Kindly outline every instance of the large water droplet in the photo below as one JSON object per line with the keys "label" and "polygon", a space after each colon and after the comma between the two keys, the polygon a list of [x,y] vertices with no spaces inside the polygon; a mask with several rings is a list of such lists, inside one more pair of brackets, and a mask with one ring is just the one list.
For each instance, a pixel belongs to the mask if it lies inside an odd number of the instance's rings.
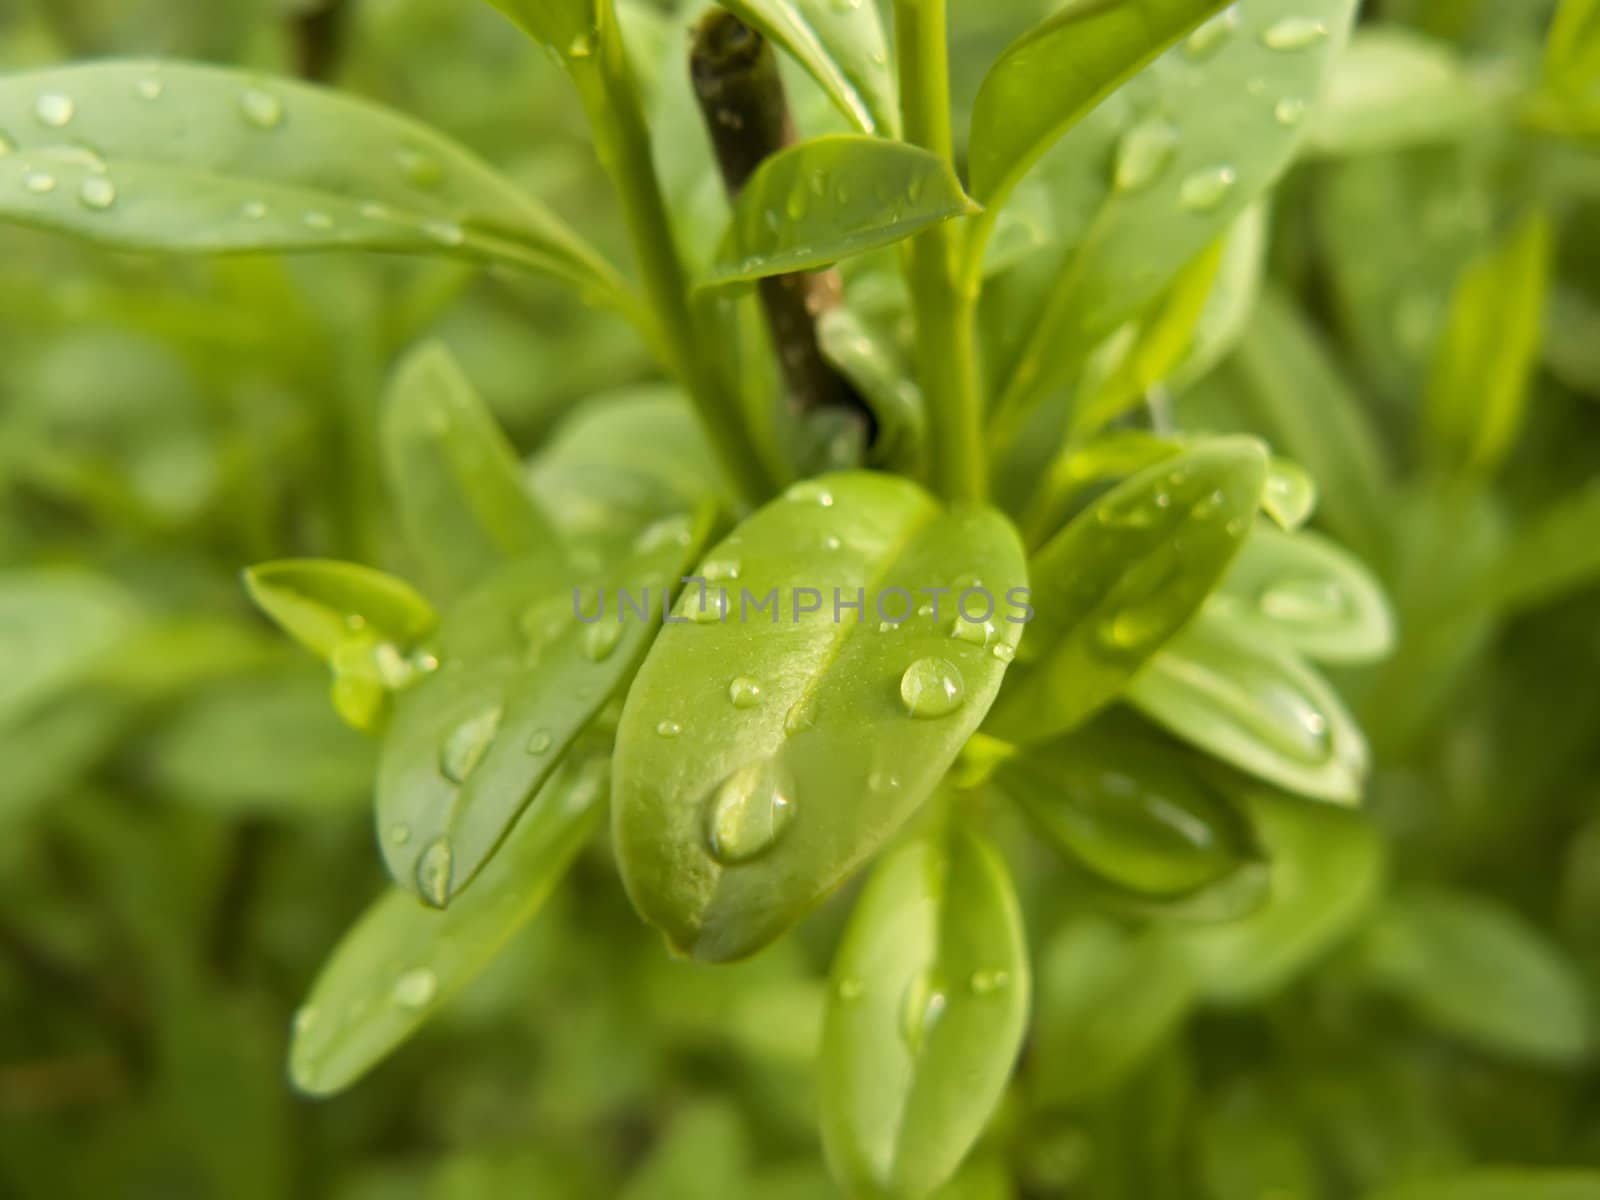
{"label": "large water droplet", "polygon": [[1319,42],[1327,36],[1327,27],[1322,21],[1308,17],[1286,17],[1276,22],[1262,33],[1262,43],[1271,49],[1287,51],[1305,49]]}
{"label": "large water droplet", "polygon": [[603,662],[613,653],[622,638],[623,628],[620,620],[613,622],[603,621],[585,626],[582,635],[582,647],[584,655],[592,662]]}
{"label": "large water droplet", "polygon": [[41,123],[52,128],[61,128],[67,126],[73,120],[76,110],[74,101],[69,95],[60,92],[48,91],[42,93],[37,97],[34,108],[35,115]]}
{"label": "large water droplet", "polygon": [[427,968],[415,968],[405,972],[396,980],[391,993],[393,1001],[402,1007],[415,1009],[424,1007],[432,1001],[437,991],[437,980],[433,971]]}
{"label": "large water droplet", "polygon": [[284,114],[282,102],[274,94],[258,88],[250,88],[241,93],[239,100],[240,111],[248,122],[259,129],[268,130],[274,129],[281,125]]}
{"label": "large water droplet", "polygon": [[1165,169],[1176,152],[1180,138],[1178,129],[1163,118],[1152,118],[1135,125],[1124,134],[1118,144],[1113,176],[1115,188],[1122,191],[1134,191],[1149,186]]}
{"label": "large water droplet", "polygon": [[1197,171],[1184,179],[1179,191],[1179,200],[1182,207],[1191,212],[1211,212],[1218,208],[1233,190],[1237,182],[1237,172],[1232,166],[1221,165]]}
{"label": "large water droplet", "polygon": [[1204,59],[1215,53],[1231,38],[1239,23],[1239,9],[1236,3],[1199,26],[1189,37],[1185,43],[1185,54],[1192,59]]}
{"label": "large water droplet", "polygon": [[449,900],[453,871],[453,853],[448,839],[441,835],[431,840],[418,857],[415,871],[417,884],[422,897],[436,907],[443,908]]}
{"label": "large water droplet", "polygon": [[502,714],[500,706],[492,706],[459,723],[446,737],[440,749],[439,768],[444,777],[457,784],[464,783],[488,751],[494,740]]}
{"label": "large water droplet", "polygon": [[901,678],[900,693],[907,712],[913,717],[927,719],[943,717],[955,712],[964,702],[964,680],[959,670],[953,663],[941,658],[928,657],[917,660],[908,667]]}
{"label": "large water droplet", "polygon": [[736,708],[747,709],[759,706],[763,689],[756,680],[747,676],[738,676],[731,681],[728,691],[730,700]]}
{"label": "large water droplet", "polygon": [[794,782],[785,766],[773,759],[765,759],[742,767],[729,776],[713,793],[708,816],[708,837],[711,853],[720,863],[731,864],[747,861],[774,847],[795,817]]}
{"label": "large water droplet", "polygon": [[920,972],[908,985],[902,1002],[901,1021],[901,1034],[914,1057],[920,1053],[947,1007],[947,995],[928,972]]}
{"label": "large water droplet", "polygon": [[1309,517],[1316,504],[1316,486],[1310,475],[1296,464],[1276,459],[1270,463],[1262,499],[1262,507],[1273,520],[1283,528],[1291,531],[1300,527]]}

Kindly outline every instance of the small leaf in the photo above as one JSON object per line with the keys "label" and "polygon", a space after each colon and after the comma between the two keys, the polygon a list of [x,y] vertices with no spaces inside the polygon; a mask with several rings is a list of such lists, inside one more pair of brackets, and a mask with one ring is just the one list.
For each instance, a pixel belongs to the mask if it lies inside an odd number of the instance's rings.
{"label": "small leaf", "polygon": [[509,938],[536,914],[578,851],[602,821],[607,776],[603,759],[593,759],[567,768],[547,784],[512,829],[503,848],[470,893],[444,911],[425,908],[408,892],[393,890],[373,905],[341,941],[319,974],[304,1005],[296,1014],[289,1072],[297,1088],[311,1095],[327,1095],[344,1089],[379,1062],[486,967]]}
{"label": "small leaf", "polygon": [[438,619],[426,600],[403,580],[357,564],[329,560],[299,559],[274,561],[247,569],[243,579],[253,601],[289,634],[317,656],[329,660],[353,631],[367,631],[407,648],[433,629]]}
{"label": "small leaf", "polygon": [[1037,741],[1071,729],[1116,697],[1145,663],[1194,616],[1242,544],[1260,501],[1267,458],[1259,443],[1247,438],[1215,439],[1130,478],[1080,515],[1036,555],[1030,565],[1036,616],[1027,634],[1028,663],[995,705],[990,731],[1008,740]]}
{"label": "small leaf", "polygon": [[0,726],[21,717],[62,689],[80,679],[132,629],[138,618],[133,599],[114,583],[88,571],[64,568],[33,568],[0,572],[0,676]]}
{"label": "small leaf", "polygon": [[1308,531],[1292,535],[1259,525],[1248,539],[1210,605],[1234,630],[1278,641],[1312,659],[1329,662],[1366,662],[1385,657],[1394,646],[1394,619],[1380,584],[1359,561],[1326,539]]}
{"label": "small leaf", "polygon": [[981,84],[973,112],[970,159],[974,193],[985,205],[1001,204],[1018,181],[1054,141],[1129,78],[1202,21],[1226,7],[1228,0],[1129,0],[1109,4],[1096,0],[1077,0],[1008,46]]}
{"label": "small leaf", "polygon": [[1506,1166],[1502,1167],[1485,1167],[1437,1177],[1408,1180],[1382,1187],[1370,1195],[1369,1200],[1590,1200],[1600,1193],[1600,1171],[1571,1169]]}
{"label": "small leaf", "polygon": [[968,833],[956,833],[947,847],[930,839],[913,842],[884,858],[858,901],[832,967],[821,1054],[821,1122],[825,1149],[835,1174],[856,1192],[873,1195],[926,1196],[953,1174],[986,1125],[1011,1073],[1025,1029],[1030,986],[1021,917],[1005,865],[990,848]]}
{"label": "small leaf", "polygon": [[898,242],[933,224],[975,211],[946,161],[920,147],[859,135],[833,135],[804,141],[765,160],[741,190],[713,267],[701,286],[716,286],[816,268]]}
{"label": "small leaf", "polygon": [[1562,950],[1515,913],[1487,899],[1467,894],[1434,891],[1405,893],[1390,900],[1363,942],[1363,961],[1373,983],[1408,1003],[1428,1024],[1491,1052],[1538,1063],[1569,1064],[1586,1059],[1594,1045],[1594,1028],[1584,975]]}
{"label": "small leaf", "polygon": [[[495,853],[502,838],[584,728],[631,676],[653,635],[672,589],[704,539],[709,519],[671,518],[643,534],[633,556],[578,587],[571,587],[537,559],[513,563],[447,612],[437,638],[438,669],[398,698],[378,769],[377,802],[381,845],[394,880],[439,908],[451,903]],[[629,588],[637,606],[623,610],[620,590]]]}
{"label": "small leaf", "polygon": [[499,565],[531,556],[539,558],[552,570],[558,569],[563,557],[559,541],[525,485],[516,455],[501,429],[446,347],[432,342],[411,353],[397,368],[385,400],[380,430],[387,484],[414,552],[444,592],[457,592],[478,582]]}
{"label": "small leaf", "polygon": [[1341,803],[1358,803],[1368,763],[1368,751],[1360,730],[1326,681],[1288,652],[1207,611],[1154,658],[1126,690],[1129,703],[1180,738],[1246,772],[1298,794]]}
{"label": "small leaf", "polygon": [[555,216],[482,161],[429,128],[363,101],[310,86],[233,70],[176,63],[102,62],[0,77],[0,123],[12,152],[0,158],[0,218],[65,232],[122,248],[211,253],[362,248],[494,260],[547,272],[613,300],[622,291],[614,273]]}
{"label": "small leaf", "polygon": [[1425,403],[1428,438],[1437,459],[1451,469],[1479,473],[1497,469],[1521,432],[1540,349],[1551,256],[1551,231],[1548,219],[1536,213],[1524,220],[1504,244],[1467,269],[1453,296],[1447,330],[1436,352]]}
{"label": "small leaf", "polygon": [[863,133],[893,136],[897,127],[896,98],[885,36],[877,5],[861,0],[722,0],[725,7],[789,53],[800,63],[852,124]]}
{"label": "small leaf", "polygon": [[613,834],[622,875],[635,907],[681,951],[712,962],[749,955],[777,936],[884,844],[938,783],[991,704],[1023,627],[1013,592],[1027,586],[1021,549],[1006,519],[988,509],[941,510],[917,485],[890,475],[850,473],[804,482],[751,517],[709,555],[699,571],[709,584],[687,588],[679,618],[656,641],[628,696],[618,736]]}

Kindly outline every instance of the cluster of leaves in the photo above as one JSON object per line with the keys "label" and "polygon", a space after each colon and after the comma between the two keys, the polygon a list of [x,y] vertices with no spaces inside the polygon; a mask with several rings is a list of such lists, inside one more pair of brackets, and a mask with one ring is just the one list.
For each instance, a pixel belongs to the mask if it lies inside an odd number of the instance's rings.
{"label": "cluster of leaves", "polygon": [[[11,223],[0,317],[21,349],[0,362],[0,551],[1,742],[5,748],[0,1067],[0,1180],[24,1194],[287,1194],[303,1174],[332,1194],[747,1195],[1558,1198],[1600,1191],[1593,1087],[1600,819],[1593,816],[1600,503],[1600,258],[1600,5],[1327,0],[1086,0],[1049,14],[1023,1],[979,11],[861,0],[742,0],[727,6],[783,51],[801,139],[724,200],[684,71],[682,33],[703,11],[596,0],[496,0],[548,56],[511,41],[503,17],[465,2],[356,7],[349,81],[409,101],[463,140],[344,92],[288,81],[274,29],[321,37],[330,14],[231,4],[134,34],[113,5],[45,1],[0,28],[8,66],[112,49],[181,47],[253,69],[129,58],[0,74],[0,217]],[[787,406],[751,282],[838,264],[845,301],[817,322],[822,352],[873,413],[871,446],[830,443],[826,415]],[[403,1085],[290,1108],[274,1060],[311,1096],[346,1090],[439,1016],[387,1069]],[[297,657],[243,608],[234,572],[253,601],[322,665]],[[957,605],[1027,593],[1031,621]],[[348,924],[373,880],[369,804],[387,890]]]}

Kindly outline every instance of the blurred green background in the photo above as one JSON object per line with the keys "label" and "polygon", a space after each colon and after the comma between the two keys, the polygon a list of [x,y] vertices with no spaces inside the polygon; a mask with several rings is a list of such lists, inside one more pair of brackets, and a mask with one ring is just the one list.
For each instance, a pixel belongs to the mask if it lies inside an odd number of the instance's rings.
{"label": "blurred green background", "polygon": [[[578,403],[650,383],[650,362],[627,330],[539,281],[378,256],[190,261],[108,254],[54,236],[0,228],[0,1197],[826,1197],[810,1075],[826,965],[846,906],[837,901],[756,961],[715,970],[672,961],[627,906],[603,845],[592,847],[546,911],[451,1011],[345,1096],[313,1103],[291,1094],[283,1067],[291,1016],[323,956],[383,883],[369,815],[374,748],[332,715],[325,671],[255,616],[237,582],[242,566],[297,554],[348,558],[404,570],[374,462],[373,415],[382,379],[397,352],[426,334],[448,342],[525,453]],[[1379,759],[1368,805],[1387,845],[1384,889],[1246,1003],[1196,998],[1168,973],[1161,931],[1102,914],[1005,812],[1037,966],[1035,1025],[1013,1093],[953,1196],[1257,1199],[1348,1196],[1481,1163],[1600,1168],[1600,1077],[1592,1070],[1600,940],[1600,108],[1592,69],[1564,92],[1541,74],[1552,4],[1538,0],[1389,0],[1365,19],[1434,37],[1476,90],[1511,95],[1512,117],[1472,121],[1390,151],[1314,156],[1296,169],[1274,202],[1268,288],[1234,356],[1173,399],[1181,427],[1255,430],[1320,476],[1326,509],[1339,510],[1343,459],[1308,412],[1355,411],[1376,431],[1384,499],[1364,553],[1392,590],[1402,643],[1388,664],[1341,676]],[[462,0],[355,0],[336,81],[440,127],[507,169],[622,262],[627,250],[577,109],[556,69],[485,5]],[[1498,472],[1465,480],[1433,471],[1419,413],[1457,277],[1533,206],[1551,216],[1557,242],[1543,353],[1523,428]],[[113,54],[199,58],[295,74],[311,4],[277,0],[0,0],[0,70]],[[984,67],[1040,5],[955,2],[957,94],[969,100]],[[641,59],[674,64],[694,14],[629,5],[624,16]],[[661,149],[669,176],[715,190],[704,147],[681,135]],[[819,107],[794,78],[801,114]]]}

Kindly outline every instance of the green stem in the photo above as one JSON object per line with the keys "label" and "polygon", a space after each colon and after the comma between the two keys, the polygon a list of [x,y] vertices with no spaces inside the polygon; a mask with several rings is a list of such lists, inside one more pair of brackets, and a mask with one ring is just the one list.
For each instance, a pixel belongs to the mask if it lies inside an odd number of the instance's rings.
{"label": "green stem", "polygon": [[760,453],[751,438],[743,410],[717,370],[716,349],[703,337],[690,303],[689,281],[681,260],[657,174],[639,95],[626,59],[613,5],[600,5],[599,35],[591,53],[566,59],[590,123],[598,155],[617,192],[646,293],[661,331],[660,344],[685,388],[740,500],[757,505],[775,490]]}
{"label": "green stem", "polygon": [[[928,404],[932,477],[935,487],[950,500],[978,501],[987,495],[987,462],[982,429],[982,406],[976,354],[975,325],[977,289],[966,276],[958,228],[947,221],[912,238],[908,253],[908,276],[917,327],[917,357],[920,378]],[[905,139],[953,162],[944,0],[895,0],[895,25],[901,60],[900,102]]]}

